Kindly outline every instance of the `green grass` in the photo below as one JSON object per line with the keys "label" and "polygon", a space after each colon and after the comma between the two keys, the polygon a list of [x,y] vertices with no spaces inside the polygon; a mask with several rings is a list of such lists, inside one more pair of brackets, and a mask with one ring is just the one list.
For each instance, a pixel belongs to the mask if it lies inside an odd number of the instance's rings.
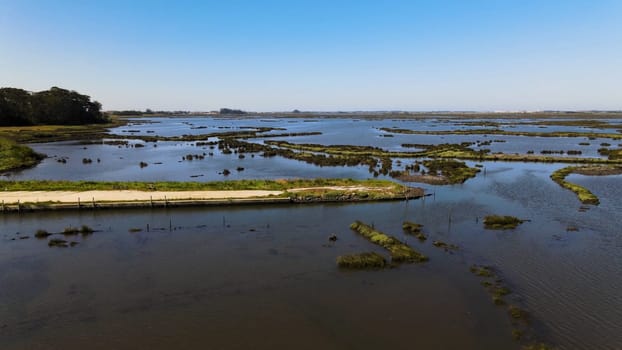
{"label": "green grass", "polygon": [[0,171],[4,171],[20,169],[34,166],[40,162],[45,156],[35,152],[30,148],[26,146],[20,145],[13,141],[6,138],[0,138]]}
{"label": "green grass", "polygon": [[416,251],[406,244],[400,241],[396,238],[385,234],[359,221],[350,224],[350,228],[358,233],[373,243],[381,246],[389,251],[393,262],[424,262],[429,260],[428,257]]}
{"label": "green grass", "polygon": [[423,241],[427,240],[427,236],[423,233],[421,229],[423,225],[417,223],[406,221],[404,221],[402,226],[403,230],[408,233],[413,235],[419,240],[423,242]]}
{"label": "green grass", "polygon": [[423,165],[428,169],[428,174],[439,174],[447,180],[449,184],[457,184],[464,183],[467,179],[477,176],[475,175],[481,171],[477,168],[468,167],[465,163],[451,159],[434,159],[432,160],[427,160],[423,161]]}
{"label": "green grass", "polygon": [[599,198],[586,188],[571,182],[564,180],[567,176],[573,173],[585,175],[592,175],[597,176],[618,174],[622,173],[622,167],[616,166],[609,166],[602,165],[598,166],[571,166],[559,169],[551,174],[550,178],[559,185],[574,192],[583,204],[599,205]]}
{"label": "green grass", "polygon": [[517,227],[525,221],[512,216],[507,216],[491,215],[484,218],[484,227],[487,229],[503,229],[501,230],[509,229],[513,229]]}
{"label": "green grass", "polygon": [[363,253],[344,255],[337,257],[337,265],[342,268],[358,269],[381,268],[387,266],[387,262],[385,258],[381,255],[375,252],[367,252]]}
{"label": "green grass", "polygon": [[[283,156],[305,161],[305,157],[317,157],[317,154],[325,154],[333,156],[333,160],[338,159],[357,159],[362,164],[369,161],[369,157],[408,158],[438,158],[483,161],[533,162],[552,163],[605,164],[622,164],[622,156],[615,153],[607,159],[601,158],[575,157],[552,156],[548,155],[489,153],[485,151],[477,151],[470,148],[465,144],[447,144],[433,145],[405,144],[401,146],[423,148],[423,151],[415,152],[396,152],[386,151],[377,147],[344,145],[296,144],[284,141],[266,141],[267,145],[278,147],[279,151],[288,150],[296,150],[302,153],[284,154]],[[327,159],[320,164],[331,165]],[[614,134],[622,138],[622,135]],[[466,132],[461,134],[470,135]],[[473,134],[481,134],[477,132]]]}
{"label": "green grass", "polygon": [[527,320],[529,317],[529,313],[526,311],[516,306],[512,305],[511,304],[508,308],[508,312],[513,319],[518,319]]}
{"label": "green grass", "polygon": [[492,268],[488,266],[484,266],[474,265],[470,267],[470,271],[477,276],[482,277],[493,277],[494,275]]}
{"label": "green grass", "polygon": [[394,128],[381,128],[382,131],[393,133],[408,134],[439,135],[498,135],[517,136],[540,137],[584,137],[607,138],[615,140],[619,140],[622,139],[622,134],[612,133],[577,132],[531,132],[511,131],[499,129],[472,129],[450,130],[428,131],[413,130]]}
{"label": "green grass", "polygon": [[432,243],[435,247],[443,249],[446,251],[453,250],[458,250],[459,248],[460,247],[454,244],[450,244],[443,241],[436,240]]}
{"label": "green grass", "polygon": [[387,180],[363,180],[341,179],[319,179],[265,180],[244,180],[209,182],[117,182],[95,181],[68,181],[46,180],[0,181],[0,190],[13,191],[79,191],[102,190],[128,190],[151,191],[188,191],[211,190],[279,190],[283,191],[296,188],[339,186],[355,186],[379,188],[385,188],[389,191],[403,191],[404,186]]}
{"label": "green grass", "polygon": [[100,124],[74,125],[49,125],[27,126],[22,126],[0,127],[0,138],[6,138],[21,143],[36,143],[88,139],[102,138],[110,136],[107,133],[110,128],[118,127],[126,124],[127,120],[113,116],[110,123]]}

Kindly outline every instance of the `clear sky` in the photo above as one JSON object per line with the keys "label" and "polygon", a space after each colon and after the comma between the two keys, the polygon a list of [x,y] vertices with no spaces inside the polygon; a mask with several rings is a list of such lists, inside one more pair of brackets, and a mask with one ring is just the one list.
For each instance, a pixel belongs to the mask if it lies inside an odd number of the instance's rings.
{"label": "clear sky", "polygon": [[376,0],[299,0],[138,1],[124,0],[0,0],[0,85],[38,91],[57,86],[85,93],[102,102],[105,109],[123,109],[210,110],[227,107],[257,111],[314,110],[475,110],[622,109],[622,0],[412,0],[408,1]]}

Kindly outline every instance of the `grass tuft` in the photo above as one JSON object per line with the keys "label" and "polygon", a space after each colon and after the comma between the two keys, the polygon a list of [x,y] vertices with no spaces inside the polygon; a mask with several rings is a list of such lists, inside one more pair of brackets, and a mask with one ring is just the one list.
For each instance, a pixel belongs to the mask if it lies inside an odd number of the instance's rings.
{"label": "grass tuft", "polygon": [[484,227],[487,229],[503,230],[508,229],[513,229],[517,227],[525,221],[512,216],[507,216],[491,215],[484,218]]}
{"label": "grass tuft", "polygon": [[428,257],[414,250],[409,246],[396,238],[385,234],[359,221],[350,224],[350,228],[363,236],[373,243],[381,246],[389,251],[393,262],[424,262],[429,260]]}
{"label": "grass tuft", "polygon": [[337,265],[342,268],[357,269],[382,268],[387,266],[387,262],[385,258],[381,255],[375,252],[364,252],[366,253],[344,255],[337,257]]}

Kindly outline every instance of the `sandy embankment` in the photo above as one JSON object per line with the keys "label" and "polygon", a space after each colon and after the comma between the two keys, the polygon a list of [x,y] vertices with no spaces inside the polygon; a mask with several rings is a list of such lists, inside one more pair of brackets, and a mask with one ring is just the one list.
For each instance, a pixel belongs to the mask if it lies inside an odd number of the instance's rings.
{"label": "sandy embankment", "polygon": [[0,191],[0,201],[4,201],[4,204],[29,203],[46,202],[73,203],[81,202],[126,201],[145,201],[184,200],[193,199],[198,200],[221,199],[239,199],[261,197],[266,197],[270,195],[280,195],[284,191],[252,190],[226,191],[147,191],[125,190],[112,190],[108,191],[85,191],[81,192],[75,191]]}

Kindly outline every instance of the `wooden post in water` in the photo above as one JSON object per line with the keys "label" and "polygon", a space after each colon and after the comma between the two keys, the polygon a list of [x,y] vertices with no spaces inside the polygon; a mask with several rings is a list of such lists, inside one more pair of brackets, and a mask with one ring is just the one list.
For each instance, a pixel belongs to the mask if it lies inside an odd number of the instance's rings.
{"label": "wooden post in water", "polygon": [[2,200],[2,211],[4,214],[5,209],[4,200]]}
{"label": "wooden post in water", "polygon": [[150,205],[153,209],[153,199],[151,195],[150,198]]}
{"label": "wooden post in water", "polygon": [[169,231],[172,231],[172,219],[169,219]]}
{"label": "wooden post in water", "polygon": [[17,206],[18,212],[19,214],[21,210],[20,205],[20,200],[18,198]]}
{"label": "wooden post in water", "polygon": [[78,209],[80,209],[81,205],[80,201],[80,197],[78,197]]}
{"label": "wooden post in water", "polygon": [[93,209],[97,208],[96,207],[94,199],[94,197],[92,197],[92,201]]}

